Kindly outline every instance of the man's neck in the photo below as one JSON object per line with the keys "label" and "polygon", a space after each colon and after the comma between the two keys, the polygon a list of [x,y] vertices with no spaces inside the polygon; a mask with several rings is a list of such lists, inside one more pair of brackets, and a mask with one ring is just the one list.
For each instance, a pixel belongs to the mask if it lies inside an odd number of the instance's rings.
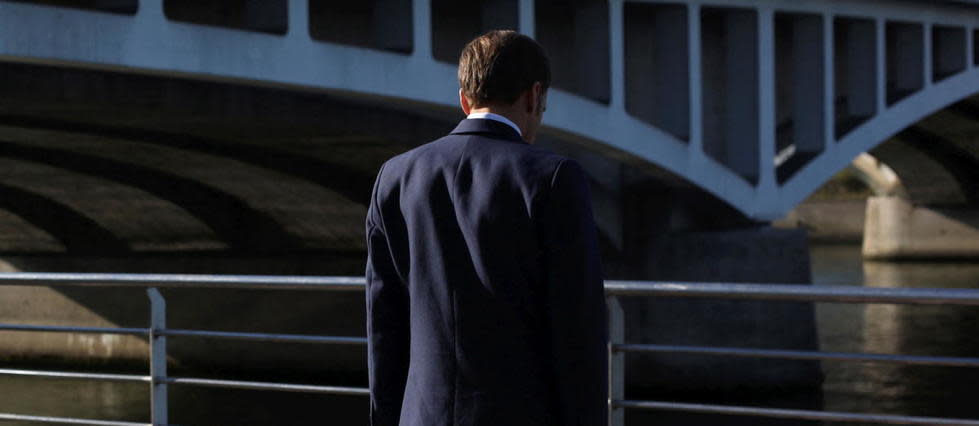
{"label": "man's neck", "polygon": [[499,122],[506,125],[511,128],[522,137],[523,133],[519,127],[514,123],[506,117],[501,115],[490,112],[471,112],[466,118],[473,119],[486,119]]}
{"label": "man's neck", "polygon": [[506,108],[498,107],[482,107],[480,108],[474,108],[470,110],[470,114],[477,113],[488,113],[497,115],[505,118],[515,125],[521,135],[527,134],[524,121],[520,119],[520,115]]}

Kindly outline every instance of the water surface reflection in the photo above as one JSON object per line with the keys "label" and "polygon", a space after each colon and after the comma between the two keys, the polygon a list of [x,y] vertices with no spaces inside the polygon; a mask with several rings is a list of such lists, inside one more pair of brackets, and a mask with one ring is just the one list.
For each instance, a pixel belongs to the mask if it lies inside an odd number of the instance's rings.
{"label": "water surface reflection", "polygon": [[[979,308],[967,307],[875,304],[859,305],[824,304],[817,307],[821,346],[827,351],[881,353],[934,356],[979,356],[979,342],[975,332],[979,323]],[[979,408],[974,404],[972,394],[975,383],[979,383],[979,369],[913,366],[879,363],[824,362],[824,405],[829,410],[951,417],[979,418]],[[979,262],[862,262],[858,247],[838,247],[817,247],[813,249],[813,271],[815,284],[852,285],[898,288],[979,288]]]}

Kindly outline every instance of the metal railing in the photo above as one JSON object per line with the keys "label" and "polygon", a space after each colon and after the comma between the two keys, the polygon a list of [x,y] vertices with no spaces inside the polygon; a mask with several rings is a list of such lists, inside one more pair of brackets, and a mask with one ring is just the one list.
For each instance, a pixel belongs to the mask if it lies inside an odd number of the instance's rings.
{"label": "metal railing", "polygon": [[[149,340],[150,375],[107,374],[15,369],[0,369],[0,375],[8,375],[85,380],[148,383],[151,388],[151,425],[168,425],[168,385],[182,385],[343,395],[369,395],[368,388],[234,380],[222,380],[194,377],[174,377],[167,374],[167,337],[199,337],[274,342],[292,342],[321,344],[366,345],[366,337],[232,332],[204,330],[173,329],[166,326],[166,303],[158,288],[190,288],[305,290],[341,292],[364,291],[364,277],[310,277],[135,274],[16,273],[0,273],[0,285],[17,285],[71,287],[127,287],[146,288],[150,306],[150,319],[148,328],[84,327],[8,324],[0,324],[0,331],[21,331],[128,335],[145,336]],[[0,420],[13,420],[46,423],[131,426],[148,424],[135,422],[0,413]]]}
{"label": "metal railing", "polygon": [[979,367],[979,358],[909,356],[903,355],[759,349],[643,344],[626,343],[625,338],[624,314],[619,297],[685,297],[810,302],[908,304],[979,306],[979,290],[949,289],[872,288],[868,287],[755,284],[691,283],[661,283],[618,281],[608,281],[605,286],[609,311],[610,353],[609,380],[609,426],[622,426],[624,422],[624,410],[628,408],[792,419],[831,422],[852,422],[912,425],[964,425],[979,426],[979,420],[856,413],[707,404],[630,400],[625,398],[625,353],[672,353],[802,360],[867,361],[936,366]]}
{"label": "metal railing", "polygon": [[[907,416],[655,401],[631,400],[625,398],[625,353],[674,353],[742,357],[896,363],[936,366],[979,367],[979,358],[916,356],[878,354],[641,344],[625,342],[624,314],[619,299],[623,297],[681,297],[813,302],[957,305],[979,306],[979,290],[945,289],[905,289],[840,286],[808,286],[792,285],[607,281],[605,285],[609,312],[609,381],[609,426],[623,426],[625,409],[661,410],[838,422],[842,421],[872,423],[934,425],[979,425],[979,420]],[[0,285],[17,285],[71,287],[134,287],[147,289],[150,305],[150,319],[148,328],[50,326],[43,325],[0,324],[0,330],[14,331],[109,334],[147,336],[149,343],[150,375],[108,374],[17,369],[0,369],[0,375],[147,383],[151,388],[151,425],[168,425],[167,385],[183,385],[344,395],[369,395],[368,388],[231,380],[221,380],[193,377],[176,377],[166,374],[167,337],[201,337],[276,342],[294,342],[320,344],[366,345],[365,337],[231,332],[203,330],[170,329],[166,325],[166,304],[158,288],[189,288],[305,290],[339,292],[364,291],[364,277],[312,277],[140,274],[0,273]],[[8,420],[89,425],[145,425],[147,423],[0,413],[0,420]]]}

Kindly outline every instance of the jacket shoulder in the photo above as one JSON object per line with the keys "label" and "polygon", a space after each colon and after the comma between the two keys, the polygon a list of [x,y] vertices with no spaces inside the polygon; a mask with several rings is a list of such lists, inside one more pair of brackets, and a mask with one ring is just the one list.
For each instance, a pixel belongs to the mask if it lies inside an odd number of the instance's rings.
{"label": "jacket shoulder", "polygon": [[495,138],[477,134],[450,134],[394,156],[384,162],[379,172],[376,184],[380,186],[381,197],[394,191],[408,178],[412,179],[429,177],[440,174],[435,171],[442,169],[450,169],[449,173],[453,173],[462,167],[487,172],[509,174],[521,182],[523,187],[535,193],[553,186],[558,174],[578,174],[582,169],[579,163],[573,159],[536,145]]}
{"label": "jacket shoulder", "polygon": [[562,162],[574,160],[541,147],[529,144],[504,140],[477,134],[450,134],[394,156],[387,160],[382,168],[391,171],[401,170],[417,162],[457,155],[461,156],[484,155],[496,160],[515,160],[531,164],[537,168],[550,166],[552,171]]}

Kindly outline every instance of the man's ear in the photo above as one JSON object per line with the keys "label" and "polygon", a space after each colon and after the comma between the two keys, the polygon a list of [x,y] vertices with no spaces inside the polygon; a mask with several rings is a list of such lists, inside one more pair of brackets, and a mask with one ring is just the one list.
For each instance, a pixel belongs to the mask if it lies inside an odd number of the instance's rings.
{"label": "man's ear", "polygon": [[469,115],[472,109],[471,105],[468,99],[463,93],[462,89],[460,87],[459,91],[459,95],[460,105],[465,115]]}
{"label": "man's ear", "polygon": [[545,92],[543,85],[539,82],[535,82],[528,91],[528,110],[527,112],[533,115],[538,115],[543,113],[545,98],[544,100]]}
{"label": "man's ear", "polygon": [[537,113],[539,106],[538,104],[540,100],[540,87],[539,83],[534,83],[531,87],[524,92],[522,96],[526,97],[525,107],[526,105],[526,113],[533,115]]}

